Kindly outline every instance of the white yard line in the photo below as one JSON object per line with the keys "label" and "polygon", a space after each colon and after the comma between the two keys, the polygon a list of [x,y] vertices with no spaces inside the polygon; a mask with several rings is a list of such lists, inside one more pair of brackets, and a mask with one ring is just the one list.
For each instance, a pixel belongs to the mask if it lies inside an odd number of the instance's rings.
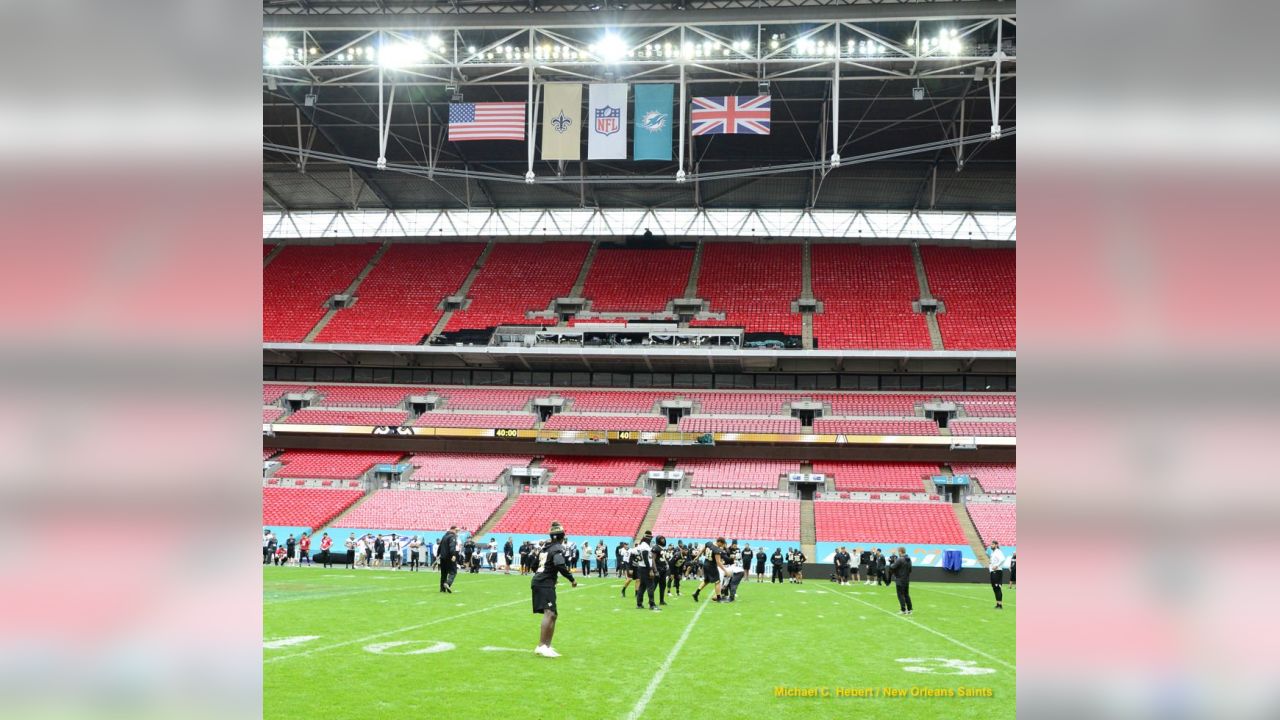
{"label": "white yard line", "polygon": [[875,605],[843,592],[836,592],[836,594],[867,606],[901,620],[944,639],[956,645],[1002,665],[1012,670],[1017,670],[1014,665],[994,656],[970,646],[945,634],[916,622],[912,617],[901,615]]}
{"label": "white yard line", "polygon": [[[994,604],[994,594],[991,594],[987,597],[978,597],[956,593],[938,589],[930,585],[923,584],[919,587],[929,592],[938,593],[990,605]],[[990,592],[990,585],[982,586],[989,594]],[[1007,601],[1012,605],[1017,604]],[[1006,593],[1007,596],[1012,593]],[[917,588],[913,586],[913,590]]]}
{"label": "white yard line", "polygon": [[665,675],[669,670],[674,660],[689,636],[695,624],[710,603],[710,600],[704,601],[689,622],[681,635],[649,683],[644,693],[639,699],[628,716],[628,720],[636,720],[641,717],[645,709]]}
{"label": "white yard line", "polygon": [[[297,657],[308,656],[333,649],[367,642],[373,640],[414,630],[513,605],[530,602],[526,596],[522,598],[426,622],[377,633],[359,638],[286,655],[265,658],[263,662],[266,664]],[[580,585],[577,589],[589,589],[595,587],[603,587],[604,584]],[[565,593],[573,592],[575,588],[569,588]]]}

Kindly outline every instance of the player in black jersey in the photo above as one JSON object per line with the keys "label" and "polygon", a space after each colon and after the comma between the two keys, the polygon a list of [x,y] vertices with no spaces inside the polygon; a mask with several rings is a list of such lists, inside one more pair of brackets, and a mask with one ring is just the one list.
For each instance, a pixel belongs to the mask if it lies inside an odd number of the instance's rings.
{"label": "player in black jersey", "polygon": [[536,571],[531,581],[533,612],[543,615],[540,630],[540,642],[534,653],[544,657],[557,657],[561,656],[551,646],[558,614],[555,585],[560,574],[570,581],[572,587],[576,587],[576,581],[566,561],[562,544],[565,540],[565,532],[559,522],[552,522],[549,531],[550,540],[538,553]]}
{"label": "player in black jersey", "polygon": [[671,560],[671,550],[667,547],[665,536],[659,536],[655,539],[652,552],[655,574],[655,581],[659,598],[659,605],[664,606],[667,587]]}
{"label": "player in black jersey", "polygon": [[726,543],[725,538],[719,537],[714,542],[708,541],[703,548],[704,564],[703,568],[704,574],[703,579],[693,594],[693,598],[697,603],[701,590],[709,584],[713,585],[715,589],[714,601],[719,602],[721,598],[719,581],[725,565],[725,553]]}
{"label": "player in black jersey", "polygon": [[[680,545],[670,551],[671,558],[670,563],[670,573],[668,581],[672,586],[677,597],[680,595],[680,582],[685,570],[685,566],[687,559],[687,549]],[[665,542],[665,538],[660,536],[660,541]]]}

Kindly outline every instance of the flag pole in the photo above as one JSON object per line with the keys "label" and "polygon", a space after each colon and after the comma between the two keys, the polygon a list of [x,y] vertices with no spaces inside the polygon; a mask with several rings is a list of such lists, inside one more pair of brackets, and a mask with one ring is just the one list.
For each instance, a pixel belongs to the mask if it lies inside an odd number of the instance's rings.
{"label": "flag pole", "polygon": [[[686,181],[686,174],[684,169],[686,110],[686,97],[685,64],[682,58],[680,66],[680,116],[678,152],[678,167],[675,179],[678,184]],[[683,55],[683,42],[680,50]]]}
{"label": "flag pole", "polygon": [[841,53],[840,25],[836,24],[835,39],[836,54],[833,62],[832,87],[831,145],[832,151],[830,158],[831,169],[840,167],[841,160],[838,149],[839,102]]}
{"label": "flag pole", "polygon": [[525,177],[525,182],[531,185],[534,181],[535,177],[533,170],[534,156],[534,148],[536,129],[536,100],[534,96],[534,82],[533,29],[529,30],[529,46],[526,56],[529,64],[528,73],[527,114],[527,171]]}

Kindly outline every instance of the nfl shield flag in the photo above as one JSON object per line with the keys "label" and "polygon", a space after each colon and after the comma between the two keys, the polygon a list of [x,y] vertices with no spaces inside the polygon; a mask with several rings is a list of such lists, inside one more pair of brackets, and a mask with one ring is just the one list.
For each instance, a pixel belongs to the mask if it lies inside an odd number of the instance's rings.
{"label": "nfl shield flag", "polygon": [[589,90],[588,121],[588,159],[625,159],[627,144],[627,104],[628,84],[591,84]]}
{"label": "nfl shield flag", "polygon": [[667,161],[672,160],[673,116],[673,98],[674,84],[638,84],[635,88],[633,142],[633,159]]}

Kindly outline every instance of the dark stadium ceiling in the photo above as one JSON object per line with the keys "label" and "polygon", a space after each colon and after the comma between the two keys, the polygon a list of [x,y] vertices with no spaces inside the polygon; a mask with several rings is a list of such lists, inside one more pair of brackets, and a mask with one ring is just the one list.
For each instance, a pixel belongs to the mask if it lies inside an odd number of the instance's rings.
{"label": "dark stadium ceiling", "polygon": [[[1015,211],[1016,103],[1016,3],[987,0],[915,2],[829,2],[825,0],[713,0],[709,2],[436,2],[264,1],[263,154],[264,209],[604,207],[826,208]],[[456,90],[466,102],[527,99],[530,64],[538,81],[679,81],[682,59],[688,95],[756,95],[760,78],[767,78],[774,102],[772,135],[691,138],[685,152],[689,182],[675,183],[676,162],[587,161],[563,164],[535,160],[536,183],[525,185],[526,145],[518,142],[444,142],[442,122]],[[411,44],[424,54],[410,66],[382,67],[372,52],[395,43]],[[833,65],[839,57],[839,168],[830,165]],[[998,117],[1004,136],[993,140],[990,89],[997,51],[1001,51]],[[599,43],[606,33],[624,40],[627,55],[613,64],[600,61]],[[388,117],[384,170],[380,170],[379,76]]]}

